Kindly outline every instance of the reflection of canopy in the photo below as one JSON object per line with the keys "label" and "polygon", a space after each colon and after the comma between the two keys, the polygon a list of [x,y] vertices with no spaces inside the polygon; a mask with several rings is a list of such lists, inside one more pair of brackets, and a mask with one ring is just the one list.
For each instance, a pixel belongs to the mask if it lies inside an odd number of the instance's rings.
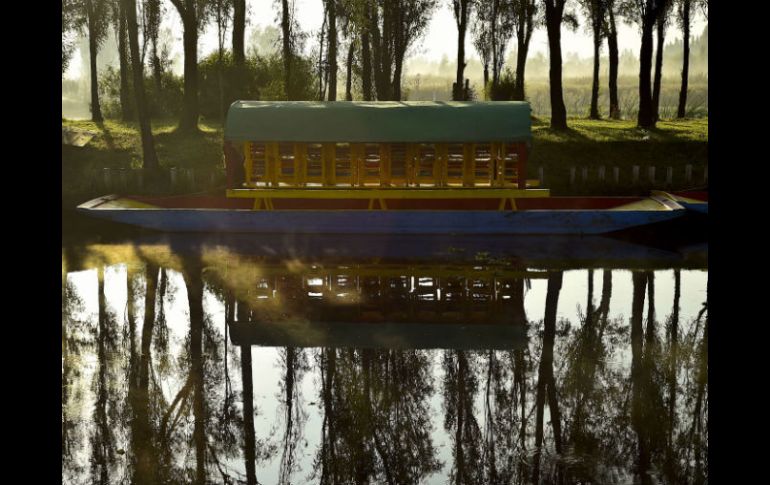
{"label": "reflection of canopy", "polygon": [[393,323],[362,323],[286,321],[280,323],[248,322],[233,322],[229,324],[231,340],[234,345],[253,345],[275,347],[329,347],[406,349],[511,350],[523,348],[527,342],[526,327],[522,325],[480,324],[461,325],[457,324]]}
{"label": "reflection of canopy", "polygon": [[225,140],[244,142],[286,142],[415,143],[424,142],[447,143],[480,142],[525,142],[531,140],[531,108],[528,102],[379,102],[237,101],[229,107],[225,127]]}

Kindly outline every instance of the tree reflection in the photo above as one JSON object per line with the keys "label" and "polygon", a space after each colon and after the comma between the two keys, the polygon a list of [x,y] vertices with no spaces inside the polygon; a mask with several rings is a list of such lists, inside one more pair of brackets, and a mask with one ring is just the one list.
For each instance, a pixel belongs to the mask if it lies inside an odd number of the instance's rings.
{"label": "tree reflection", "polygon": [[[561,418],[554,375],[553,368],[553,352],[556,333],[556,315],[563,276],[560,271],[549,274],[545,308],[543,341],[538,372],[536,403],[536,414],[535,447],[533,459],[533,483],[539,483],[544,433],[544,412],[545,400],[547,394],[554,443],[556,454],[560,456],[563,452],[562,443]],[[561,468],[557,457],[557,467],[554,481],[561,482]]]}
{"label": "tree reflection", "polygon": [[317,360],[322,378],[321,400],[324,414],[321,436],[321,445],[315,461],[317,471],[312,475],[324,483],[385,483],[400,484],[417,483],[440,467],[431,436],[431,425],[428,400],[433,392],[433,386],[428,355],[424,351],[410,350],[348,350],[322,349]]}
{"label": "tree reflection", "polygon": [[[251,298],[256,282],[240,277],[236,282],[208,269],[209,262],[198,251],[179,252],[177,262],[164,264],[138,249],[138,260],[126,265],[126,326],[120,327],[120,301],[110,301],[111,274],[102,261],[95,271],[98,309],[94,319],[80,316],[88,304],[65,274],[62,307],[62,477],[71,483],[260,483],[273,470],[278,483],[419,483],[429,479],[457,483],[616,483],[636,479],[639,483],[706,483],[708,479],[708,321],[707,303],[697,316],[684,313],[689,292],[679,272],[632,271],[630,302],[617,315],[610,312],[610,302],[624,297],[616,280],[629,272],[585,271],[588,283],[577,318],[556,318],[559,300],[574,292],[564,291],[561,270],[550,270],[534,277],[547,278],[543,322],[528,322],[524,311],[524,280],[515,276],[494,285],[505,285],[505,301],[495,299],[472,301],[476,312],[488,312],[493,306],[496,324],[532,326],[528,347],[512,350],[278,347],[280,375],[272,383],[260,371],[260,349],[238,341],[232,353],[222,319],[258,325],[269,316],[290,312],[293,319],[302,317],[306,277],[292,273],[291,307],[275,298],[267,313]],[[356,289],[353,279],[344,298],[333,292],[317,297],[309,315],[319,314],[317,298],[338,298],[322,314],[332,325],[336,315],[428,315],[428,303],[415,303],[409,277],[389,274],[381,280],[402,282],[384,285],[382,300],[359,301],[349,295]],[[280,420],[270,431],[260,427],[258,401],[264,389],[275,388]],[[654,287],[671,274],[674,294],[659,302]],[[450,447],[446,463],[440,463],[434,441],[446,431]],[[431,413],[431,406],[443,405],[443,431]],[[359,267],[356,271],[375,279],[377,268]],[[320,439],[317,448],[303,452],[308,439]],[[224,306],[224,317],[208,303]],[[318,405],[319,421],[309,418]]]}

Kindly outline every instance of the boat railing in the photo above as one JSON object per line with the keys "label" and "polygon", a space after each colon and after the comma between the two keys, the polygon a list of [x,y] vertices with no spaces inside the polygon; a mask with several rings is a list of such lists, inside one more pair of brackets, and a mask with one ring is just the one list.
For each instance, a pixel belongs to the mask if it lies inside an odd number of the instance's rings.
{"label": "boat railing", "polygon": [[[406,188],[428,187],[439,188],[462,187],[512,188],[522,190],[527,189],[527,145],[521,142],[449,143],[334,143],[264,142],[246,142],[242,144],[243,181],[230,187],[250,189],[290,187],[359,188],[395,187]],[[227,164],[240,163],[232,159],[234,150],[226,150]]]}

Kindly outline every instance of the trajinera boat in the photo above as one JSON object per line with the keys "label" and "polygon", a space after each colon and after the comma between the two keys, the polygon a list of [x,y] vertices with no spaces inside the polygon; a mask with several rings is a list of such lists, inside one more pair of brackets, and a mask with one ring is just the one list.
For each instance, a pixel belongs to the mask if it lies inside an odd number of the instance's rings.
{"label": "trajinera boat", "polygon": [[224,133],[224,151],[228,185],[224,194],[156,197],[109,195],[80,204],[80,210],[97,217],[163,231],[341,234],[599,234],[674,219],[685,212],[681,205],[667,197],[551,197],[548,189],[539,188],[539,180],[527,179],[527,163],[531,142],[531,109],[527,102],[371,102],[235,101],[228,110]]}

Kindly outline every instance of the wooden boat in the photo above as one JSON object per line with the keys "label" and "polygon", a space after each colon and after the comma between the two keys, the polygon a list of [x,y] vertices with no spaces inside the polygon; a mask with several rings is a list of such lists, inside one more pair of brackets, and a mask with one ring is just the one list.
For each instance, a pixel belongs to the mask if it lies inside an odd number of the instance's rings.
{"label": "wooden boat", "polygon": [[683,207],[687,210],[698,213],[708,215],[708,190],[688,190],[686,191],[667,192],[657,191],[653,191],[653,194],[665,197],[675,202]]}
{"label": "wooden boat", "polygon": [[465,205],[448,198],[421,208],[420,199],[387,199],[390,210],[368,210],[364,203],[357,207],[349,201],[337,208],[317,208],[311,199],[281,199],[273,202],[273,210],[252,210],[250,201],[220,197],[148,197],[112,195],[95,199],[80,205],[78,209],[95,217],[161,231],[180,232],[201,232],[335,234],[601,234],[673,219],[683,214],[685,210],[673,201],[659,197],[577,197],[513,198],[516,210],[498,209],[499,201],[480,199],[461,200]]}
{"label": "wooden boat", "polygon": [[227,112],[224,147],[228,186],[225,196],[142,197],[136,196],[106,196],[84,203],[78,209],[94,216],[162,231],[205,232],[375,234],[600,234],[677,218],[685,212],[679,204],[665,197],[550,197],[549,190],[536,188],[540,181],[526,179],[531,130],[530,104],[523,102],[274,102],[236,101]]}

